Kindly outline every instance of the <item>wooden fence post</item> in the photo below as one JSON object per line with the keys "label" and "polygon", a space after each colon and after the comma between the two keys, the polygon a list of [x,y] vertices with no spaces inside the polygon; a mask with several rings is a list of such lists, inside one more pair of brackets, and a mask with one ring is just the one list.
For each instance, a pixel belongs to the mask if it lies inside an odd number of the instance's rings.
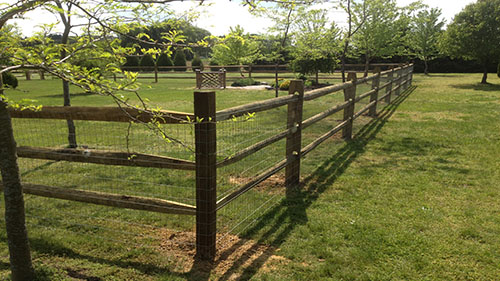
{"label": "wooden fence post", "polygon": [[374,117],[377,115],[377,104],[380,82],[380,75],[381,71],[380,67],[376,67],[374,71],[374,73],[377,77],[376,78],[372,80],[372,90],[376,90],[370,96],[370,103],[374,101],[374,105],[369,109],[369,116]]}
{"label": "wooden fence post", "polygon": [[348,122],[342,131],[342,137],[347,140],[350,140],[352,137],[352,132],[354,112],[355,106],[356,86],[355,82],[357,81],[356,73],[350,72],[347,77],[347,80],[352,82],[354,85],[344,90],[344,95],[345,101],[349,101],[351,103],[344,110],[344,116],[343,120]]}
{"label": "wooden fence post", "polygon": [[201,71],[198,69],[195,71],[196,75],[196,87],[197,89],[201,89],[202,79],[201,75]]}
{"label": "wooden fence post", "polygon": [[25,74],[26,80],[31,80],[31,71],[27,70],[26,69]]}
{"label": "wooden fence post", "polygon": [[292,130],[292,134],[287,136],[286,141],[286,153],[287,165],[285,171],[285,176],[286,194],[289,195],[293,187],[297,186],[300,181],[300,169],[301,147],[301,132],[303,109],[304,86],[302,80],[292,80],[289,87],[289,95],[294,95],[298,97],[298,99],[288,104],[287,128]]}
{"label": "wooden fence post", "polygon": [[409,84],[410,88],[412,86],[413,76],[414,65],[412,64],[411,63],[410,70],[410,75]]}
{"label": "wooden fence post", "polygon": [[409,74],[409,64],[407,64],[403,70],[403,91],[405,91],[408,87],[408,81],[407,81]]}
{"label": "wooden fence post", "polygon": [[39,70],[40,81],[41,80],[45,80],[45,74],[43,70]]}
{"label": "wooden fence post", "polygon": [[388,79],[390,82],[386,89],[386,96],[384,101],[388,104],[391,102],[392,91],[393,85],[393,81],[392,83],[394,76],[394,68],[391,68],[391,72],[388,75]]}
{"label": "wooden fence post", "polygon": [[402,72],[402,69],[398,69],[396,72],[396,77],[397,75],[396,82],[397,80],[396,85],[397,89],[395,91],[395,95],[398,96],[400,95],[401,91]]}
{"label": "wooden fence post", "polygon": [[194,92],[195,137],[196,171],[196,257],[200,259],[212,261],[215,255],[216,249],[216,202],[217,198],[216,189],[216,123],[215,117],[216,113],[215,94],[214,90],[209,92]]}
{"label": "wooden fence post", "polygon": [[248,66],[249,68],[248,70],[249,78],[252,78],[252,65],[251,64]]}

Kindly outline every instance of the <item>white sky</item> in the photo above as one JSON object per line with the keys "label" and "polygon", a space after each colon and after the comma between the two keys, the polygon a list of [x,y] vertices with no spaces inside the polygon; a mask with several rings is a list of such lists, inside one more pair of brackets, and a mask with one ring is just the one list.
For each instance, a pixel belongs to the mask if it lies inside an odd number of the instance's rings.
{"label": "white sky", "polygon": [[[247,8],[240,5],[240,1],[218,0],[209,0],[205,3],[211,3],[211,5],[204,8],[207,11],[197,20],[196,25],[208,30],[214,35],[221,35],[226,34],[231,26],[240,25],[244,27],[245,31],[252,33],[265,33],[267,28],[273,24],[267,19],[254,17],[249,13]],[[455,14],[459,12],[468,4],[475,2],[477,0],[423,0],[424,3],[431,7],[437,7],[442,9],[443,18],[449,23]],[[36,26],[41,23],[50,23],[56,20],[55,16],[47,12],[38,10],[25,15],[27,19],[21,20],[14,20],[22,28],[24,35],[31,35]],[[181,11],[198,4],[189,1],[173,3],[174,10]],[[341,25],[345,20],[345,14],[333,11],[330,14],[333,19]],[[415,0],[397,0],[399,6],[405,6]],[[7,2],[11,2],[14,0],[3,0]]]}

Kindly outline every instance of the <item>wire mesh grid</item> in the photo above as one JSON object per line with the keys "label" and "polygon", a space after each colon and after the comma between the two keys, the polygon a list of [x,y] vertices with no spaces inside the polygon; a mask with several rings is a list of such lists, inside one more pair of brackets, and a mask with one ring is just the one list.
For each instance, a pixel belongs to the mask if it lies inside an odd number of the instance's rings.
{"label": "wire mesh grid", "polygon": [[[156,207],[147,200],[165,200],[195,207],[195,170],[180,170],[157,168],[157,158],[173,158],[188,162],[194,161],[194,135],[193,126],[189,124],[169,124],[161,125],[161,129],[169,136],[178,140],[181,144],[169,142],[142,124],[92,121],[74,121],[77,148],[68,148],[68,129],[66,120],[13,118],[13,126],[18,149],[21,179],[24,184],[33,184],[59,188],[64,191],[77,191],[92,192],[89,196],[107,194],[119,196],[114,199],[146,198],[139,203],[141,208]],[[118,208],[37,196],[25,194],[27,223],[31,233],[46,233],[48,237],[64,239],[64,235],[57,233],[61,231],[67,235],[80,236],[103,241],[114,241],[118,244],[122,243],[128,247],[172,248],[166,244],[180,243],[194,246],[195,241],[193,231],[195,223],[194,216],[179,215]],[[122,161],[133,160],[135,155],[155,156],[142,162],[143,167],[122,165],[106,165],[91,163],[53,160],[72,151],[86,153],[100,161]],[[191,239],[169,239],[172,235],[177,237],[190,236]],[[41,154],[30,155],[33,151]]]}
{"label": "wire mesh grid", "polygon": [[[248,116],[244,116],[217,123],[217,140],[218,144],[217,157],[219,162],[238,156],[242,150],[272,137],[286,130],[287,111],[285,106]],[[280,200],[284,194],[284,182],[283,173],[280,172],[240,196],[218,211],[217,227],[220,233],[219,242],[223,239],[226,234],[238,234],[263,213],[268,208]],[[237,191],[242,187],[248,184],[258,176],[285,158],[285,139],[281,139],[243,158],[238,162],[218,168],[218,189],[217,196],[219,200]]]}

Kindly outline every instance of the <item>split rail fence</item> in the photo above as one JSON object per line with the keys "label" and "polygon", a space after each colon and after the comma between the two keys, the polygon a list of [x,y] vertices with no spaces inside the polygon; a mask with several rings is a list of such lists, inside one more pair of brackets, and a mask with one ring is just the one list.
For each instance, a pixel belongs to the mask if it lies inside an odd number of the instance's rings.
{"label": "split rail fence", "polygon": [[[26,158],[111,165],[187,170],[195,171],[196,175],[195,191],[196,199],[194,205],[167,200],[137,196],[125,196],[116,194],[33,184],[23,184],[24,193],[46,197],[63,199],[102,205],[164,213],[195,216],[196,222],[196,253],[199,258],[210,260],[215,257],[217,240],[217,213],[226,206],[281,170],[285,169],[285,180],[286,192],[297,186],[300,180],[301,159],[338,132],[342,132],[342,137],[347,140],[353,137],[353,122],[365,113],[374,118],[377,114],[377,106],[383,101],[390,104],[392,98],[411,86],[413,73],[413,64],[408,64],[385,71],[376,68],[375,75],[357,79],[356,73],[348,73],[348,82],[305,92],[302,80],[293,80],[290,85],[289,95],[261,101],[217,111],[215,91],[194,91],[194,114],[168,111],[163,111],[161,118],[135,109],[92,107],[45,107],[40,111],[10,110],[11,118],[24,118],[97,121],[110,122],[129,122],[133,120],[143,122],[154,120],[165,124],[192,125],[194,119],[194,134],[195,156],[194,161],[163,156],[119,151],[105,151],[83,148],[55,148],[20,146],[17,151],[19,157]],[[230,157],[217,157],[217,129],[219,123],[250,114],[267,111],[287,105],[287,117],[285,130],[240,150]],[[285,159],[278,162],[221,198],[217,198],[217,169],[234,164],[274,143],[286,139]],[[305,103],[343,90],[344,101],[303,121],[303,108]],[[335,126],[307,145],[302,144],[303,131],[312,125],[336,113],[343,112],[343,118]],[[371,83],[371,90],[358,94],[358,85]],[[364,99],[369,99],[368,103],[356,112],[355,105]]]}

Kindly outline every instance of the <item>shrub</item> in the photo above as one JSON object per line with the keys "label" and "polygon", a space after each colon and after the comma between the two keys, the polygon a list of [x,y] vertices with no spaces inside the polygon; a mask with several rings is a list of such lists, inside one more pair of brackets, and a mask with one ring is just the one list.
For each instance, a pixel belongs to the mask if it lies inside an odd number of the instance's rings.
{"label": "shrub", "polygon": [[191,64],[193,71],[198,70],[203,70],[204,66],[202,61],[198,55],[196,54],[191,62]]}
{"label": "shrub", "polygon": [[217,61],[213,60],[210,60],[209,62],[209,66],[211,66],[210,69],[210,71],[218,71],[222,68],[218,67],[214,67],[212,66],[217,66],[219,65]]}
{"label": "shrub", "polygon": [[159,57],[158,56],[157,65],[159,70],[162,71],[170,71],[173,69],[169,68],[163,68],[161,67],[166,67],[173,66],[173,63],[169,55],[165,53],[161,53]]}
{"label": "shrub", "polygon": [[241,78],[243,79],[239,79],[232,83],[231,86],[236,87],[242,86],[259,85],[260,83],[261,82],[256,81],[251,78]]}
{"label": "shrub", "polygon": [[7,87],[11,87],[15,89],[18,85],[18,80],[12,73],[8,72],[3,72],[2,74],[2,78],[3,84]]}
{"label": "shrub", "polygon": [[126,59],[126,61],[122,68],[125,70],[136,71],[138,71],[138,68],[135,68],[139,66],[139,58],[136,56],[127,56]]}
{"label": "shrub", "polygon": [[140,61],[141,70],[144,71],[151,71],[155,70],[153,68],[155,65],[155,63],[151,55],[149,54],[147,54],[143,56]]}
{"label": "shrub", "polygon": [[[184,53],[183,50],[177,50],[175,53],[173,60],[174,67],[175,66],[186,66],[186,58]],[[176,68],[173,70],[178,71],[186,71],[186,68]]]}
{"label": "shrub", "polygon": [[288,90],[291,82],[290,80],[285,80],[280,83],[279,84],[279,89],[282,90]]}

